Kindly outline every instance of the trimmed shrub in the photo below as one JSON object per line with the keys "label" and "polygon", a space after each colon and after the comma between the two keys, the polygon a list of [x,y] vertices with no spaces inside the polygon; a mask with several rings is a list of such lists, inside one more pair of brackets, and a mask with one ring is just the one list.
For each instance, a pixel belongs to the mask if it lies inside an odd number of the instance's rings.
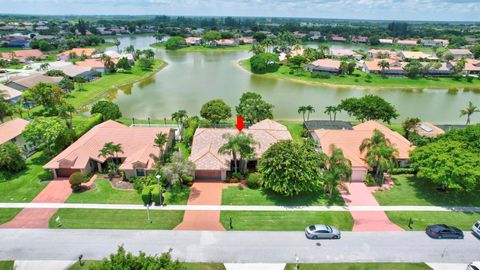
{"label": "trimmed shrub", "polygon": [[[151,185],[149,186],[148,186],[143,189],[141,194],[142,200],[145,203],[143,204],[147,204],[149,199],[149,194],[151,191],[152,201],[154,203],[156,204],[154,205],[160,205],[160,203],[159,190],[158,185]],[[166,192],[165,191],[162,187],[162,193]]]}
{"label": "trimmed shrub", "polygon": [[69,176],[69,182],[71,186],[71,188],[73,192],[77,192],[81,190],[81,185],[83,181],[84,175],[80,172],[76,172]]}
{"label": "trimmed shrub", "polygon": [[248,175],[246,183],[249,188],[255,189],[260,187],[261,175],[258,173],[252,173]]}
{"label": "trimmed shrub", "polygon": [[416,172],[415,168],[407,167],[405,168],[395,168],[391,169],[389,173],[393,175],[404,174],[415,174]]}
{"label": "trimmed shrub", "polygon": [[376,186],[377,184],[374,178],[371,174],[367,174],[364,181],[367,186]]}

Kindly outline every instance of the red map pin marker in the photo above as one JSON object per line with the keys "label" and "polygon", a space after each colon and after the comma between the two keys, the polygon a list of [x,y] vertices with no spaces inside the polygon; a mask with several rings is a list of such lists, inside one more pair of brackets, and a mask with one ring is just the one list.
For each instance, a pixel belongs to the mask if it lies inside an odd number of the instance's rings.
{"label": "red map pin marker", "polygon": [[235,126],[240,132],[242,131],[245,126],[243,122],[243,117],[241,116],[237,116],[237,122]]}

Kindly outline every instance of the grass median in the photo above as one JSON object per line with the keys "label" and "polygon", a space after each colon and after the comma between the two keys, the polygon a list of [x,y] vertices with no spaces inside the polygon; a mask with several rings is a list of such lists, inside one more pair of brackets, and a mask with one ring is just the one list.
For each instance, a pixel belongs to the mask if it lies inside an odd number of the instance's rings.
{"label": "grass median", "polygon": [[3,224],[13,219],[22,209],[20,208],[0,208],[0,224]]}
{"label": "grass median", "polygon": [[[225,266],[221,263],[181,263],[186,269],[187,270],[226,270]],[[68,269],[70,270],[77,270],[90,269],[90,267],[98,266],[101,263],[98,261],[84,261],[84,265],[82,267],[78,262],[73,265],[73,266]],[[2,268],[0,268],[0,270],[2,270]]]}
{"label": "grass median", "polygon": [[[147,219],[147,210],[130,210],[78,209],[60,209],[51,217],[49,224],[49,228],[82,229],[135,229],[142,230],[147,229],[170,230],[176,227],[183,219],[184,211],[161,211],[150,210],[151,224]],[[55,220],[57,216],[59,216],[62,224],[60,227]]]}
{"label": "grass median", "polygon": [[353,220],[351,214],[348,212],[336,212],[332,211],[327,212],[309,211],[222,211],[220,221],[227,230],[230,230],[230,217],[232,220],[233,230],[238,230],[243,231],[247,230],[262,231],[302,231],[308,226],[314,224],[325,224],[337,227],[341,230],[348,231],[352,230],[353,226]]}
{"label": "grass median", "polygon": [[445,224],[457,227],[462,230],[468,231],[476,221],[480,220],[480,213],[464,212],[445,212],[423,211],[388,211],[386,213],[390,220],[406,230],[409,230],[408,225],[410,218],[413,220],[412,230],[421,231],[425,230],[427,226],[435,224]]}
{"label": "grass median", "polygon": [[[299,269],[304,270],[428,270],[432,269],[427,265],[423,263],[326,263],[324,264],[301,264]],[[295,270],[295,264],[287,264],[284,270]]]}

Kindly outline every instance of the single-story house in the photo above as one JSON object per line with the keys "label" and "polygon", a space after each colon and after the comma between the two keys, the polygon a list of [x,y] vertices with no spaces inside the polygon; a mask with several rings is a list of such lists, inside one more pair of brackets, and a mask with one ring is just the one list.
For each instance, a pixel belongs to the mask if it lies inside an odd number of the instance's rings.
{"label": "single-story house", "polygon": [[385,44],[392,45],[393,43],[393,39],[379,39],[380,44]]}
{"label": "single-story house", "polygon": [[340,71],[340,67],[341,61],[337,60],[327,59],[318,59],[307,65],[306,65],[305,69],[309,71],[317,71],[333,73],[339,73]]}
{"label": "single-story house", "polygon": [[331,41],[340,42],[345,42],[348,40],[344,37],[336,35],[332,35],[330,39]]}
{"label": "single-story house", "polygon": [[34,151],[34,147],[30,146],[24,139],[22,134],[24,130],[29,122],[21,118],[17,118],[10,121],[0,124],[0,145],[5,144],[3,143],[11,142],[15,144],[22,149],[26,157],[30,155]]}
{"label": "single-story house", "polygon": [[242,44],[253,44],[254,40],[252,37],[242,37],[240,38],[239,39],[239,43]]}
{"label": "single-story house", "polygon": [[434,56],[435,55],[428,54],[424,52],[418,51],[401,51],[400,53],[400,57],[404,60],[438,60],[438,57]]}
{"label": "single-story house", "polygon": [[99,157],[100,151],[106,143],[112,142],[121,145],[123,153],[117,153],[114,162],[118,162],[120,170],[124,171],[127,177],[137,177],[144,176],[154,167],[154,161],[150,155],[158,155],[159,149],[154,144],[156,135],[162,133],[168,136],[168,142],[165,146],[164,151],[169,148],[174,137],[174,129],[168,128],[146,127],[129,127],[112,120],[109,120],[94,127],[86,133],[75,142],[46,164],[42,168],[52,170],[55,178],[64,177],[68,177],[75,172],[87,173],[101,171],[106,168],[111,158]]}
{"label": "single-story house", "polygon": [[88,81],[94,80],[99,75],[98,72],[91,70],[91,68],[82,66],[74,65],[73,64],[69,65],[59,66],[54,68],[50,68],[50,70],[58,70],[62,71],[65,75],[72,79],[76,77],[80,77]]}
{"label": "single-story house", "polygon": [[408,140],[398,133],[391,130],[385,126],[375,121],[368,121],[353,127],[353,130],[317,130],[311,131],[312,138],[317,141],[321,150],[327,154],[330,154],[330,145],[334,145],[338,148],[342,149],[344,154],[352,163],[352,181],[364,181],[367,174],[370,169],[368,165],[364,160],[366,152],[362,153],[360,151],[360,146],[364,139],[369,138],[372,136],[375,130],[381,131],[397,150],[398,152],[397,160],[401,166],[408,164],[409,158],[409,151],[415,149]]}
{"label": "single-story house", "polygon": [[448,54],[452,54],[454,57],[454,59],[460,59],[464,57],[467,58],[473,58],[473,54],[470,50],[466,49],[450,49],[445,53]]}
{"label": "single-story house", "polygon": [[417,44],[417,40],[397,40],[397,44],[399,45],[406,46],[416,46]]}
{"label": "single-story house", "polygon": [[367,43],[368,41],[368,37],[364,36],[353,36],[351,39],[352,42],[357,43]]}
{"label": "single-story house", "polygon": [[352,126],[350,122],[343,121],[337,120],[333,121],[327,120],[308,120],[310,121],[305,121],[304,124],[305,128],[310,131],[313,130],[326,130],[324,129],[331,130],[345,130],[343,129],[351,130]]}
{"label": "single-story house", "polygon": [[221,40],[216,40],[212,41],[212,45],[216,46],[227,47],[231,47],[238,46],[238,41],[234,39],[219,39]]}
{"label": "single-story house", "polygon": [[117,51],[111,50],[109,50],[102,53],[95,54],[91,56],[91,58],[96,59],[101,59],[103,55],[109,56],[112,60],[115,59],[119,60],[119,59],[123,58],[127,58],[127,59],[131,65],[134,61],[134,57],[133,54],[127,53],[118,53]]}
{"label": "single-story house", "polygon": [[[82,61],[80,61],[75,63],[75,65],[82,67],[87,67],[96,72],[100,72],[101,73],[106,72],[106,70],[104,62],[100,59],[86,59]],[[112,59],[113,62],[116,63],[118,62],[118,59]]]}
{"label": "single-story house", "polygon": [[[463,71],[468,74],[480,74],[480,60],[470,59],[466,59],[465,67],[464,67]],[[452,64],[454,64],[453,62]]]}
{"label": "single-story house", "polygon": [[428,137],[432,138],[442,134],[445,133],[444,130],[428,122],[424,121],[420,122],[415,128],[416,133],[421,136]]}
{"label": "single-story house", "polygon": [[[220,148],[227,140],[221,136],[226,133],[234,135],[239,133],[237,129],[227,128],[197,128],[193,138],[191,154],[189,160],[196,164],[195,178],[198,179],[225,180],[228,172],[232,170],[232,156],[217,153]],[[272,120],[267,119],[253,125],[243,131],[247,134],[251,134],[254,140],[259,143],[255,148],[256,160],[251,162],[256,162],[271,145],[282,140],[291,140],[292,138],[286,127]]]}
{"label": "single-story house", "polygon": [[8,52],[4,53],[1,54],[1,58],[8,59],[18,59],[19,61],[24,63],[28,61],[29,58],[36,58],[34,59],[39,60],[45,59],[44,55],[40,50],[36,49],[31,49],[27,50],[16,50],[12,52]]}
{"label": "single-story house", "polygon": [[13,88],[19,91],[23,91],[26,89],[32,88],[33,87],[39,83],[43,82],[46,83],[58,84],[63,78],[64,77],[56,76],[51,76],[53,77],[43,75],[43,74],[38,73],[27,76],[23,76],[11,77],[9,81],[6,84],[6,86]]}
{"label": "single-story house", "polygon": [[443,46],[448,46],[450,44],[448,39],[433,39],[433,41],[442,45]]}
{"label": "single-story house", "polygon": [[350,49],[345,49],[331,48],[329,51],[330,55],[335,58],[351,57],[357,60],[361,60],[363,56],[362,55],[357,53]]}
{"label": "single-story house", "polygon": [[188,37],[184,39],[186,40],[184,41],[188,44],[187,45],[193,46],[197,46],[201,44],[201,42],[202,38],[200,37]]}
{"label": "single-story house", "polygon": [[393,51],[389,50],[375,49],[370,49],[367,55],[369,59],[381,58],[398,59],[397,53]]}
{"label": "single-story house", "polygon": [[[399,60],[389,59],[376,59],[369,61],[365,61],[363,64],[362,70],[368,74],[370,73],[387,75],[388,76],[402,76],[406,74],[404,67],[406,63],[398,61]],[[384,69],[382,73],[382,67],[378,64],[383,61],[385,61],[389,63],[389,67]]]}
{"label": "single-story house", "polygon": [[78,57],[84,56],[89,57],[97,50],[94,48],[73,48],[73,49],[65,51],[61,53],[57,54],[59,60],[69,60],[70,58],[70,54],[74,54]]}
{"label": "single-story house", "polygon": [[20,99],[22,95],[22,92],[8,86],[1,84],[0,85],[0,93],[2,92],[6,95],[5,100],[11,103],[16,104]]}

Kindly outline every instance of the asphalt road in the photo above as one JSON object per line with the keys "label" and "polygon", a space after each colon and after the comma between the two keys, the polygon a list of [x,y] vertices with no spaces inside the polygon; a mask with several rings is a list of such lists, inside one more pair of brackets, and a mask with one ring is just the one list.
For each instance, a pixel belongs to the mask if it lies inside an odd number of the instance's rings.
{"label": "asphalt road", "polygon": [[467,232],[464,240],[436,240],[428,238],[423,232],[363,233],[353,232],[343,232],[341,240],[327,240],[315,241],[306,239],[303,232],[216,232],[170,231],[104,230],[72,230],[34,229],[1,229],[0,234],[0,260],[12,259],[17,260],[74,260],[82,253],[85,260],[100,259],[115,251],[118,245],[124,244],[126,249],[133,252],[142,251],[152,254],[164,252],[173,247],[173,256],[182,261],[201,262],[211,261],[233,263],[267,263],[294,262],[296,253],[302,262],[419,262],[466,263],[480,259],[480,240]]}

